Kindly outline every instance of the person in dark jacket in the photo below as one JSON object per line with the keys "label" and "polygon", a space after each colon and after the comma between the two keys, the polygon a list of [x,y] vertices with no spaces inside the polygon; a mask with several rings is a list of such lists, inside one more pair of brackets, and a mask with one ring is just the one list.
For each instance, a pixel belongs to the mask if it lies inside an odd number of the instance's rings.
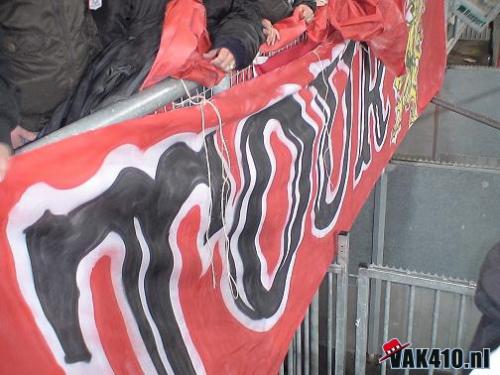
{"label": "person in dark jacket", "polygon": [[[103,2],[102,7],[93,14],[104,49],[87,70],[74,95],[66,100],[56,111],[44,132],[49,133],[107,106],[126,99],[139,90],[153,63],[159,47],[165,10],[168,0],[110,0]],[[204,56],[216,66],[226,71],[247,66],[253,61],[264,38],[258,6],[254,0],[204,0],[207,13],[207,26],[212,42],[213,49]]]}
{"label": "person in dark jacket", "polygon": [[264,28],[264,32],[266,39],[268,45],[274,45],[280,37],[279,32],[272,25],[287,17],[291,16],[294,11],[297,11],[302,19],[304,19],[306,23],[312,22],[316,8],[316,0],[295,0],[291,5],[288,0],[258,0],[259,5],[262,18],[262,24]]}
{"label": "person in dark jacket", "polygon": [[34,137],[38,131],[42,129],[56,107],[71,94],[78,83],[83,72],[100,48],[97,35],[97,30],[87,7],[88,2],[81,0],[22,0],[1,0],[0,5],[0,27],[4,33],[2,51],[10,66],[9,80],[17,87],[21,117],[19,123],[12,136],[13,146],[17,147],[26,140]]}
{"label": "person in dark jacket", "polygon": [[[259,47],[263,40],[263,36],[260,24],[260,15],[259,5],[253,0],[203,0],[207,13],[207,28],[212,39],[213,49],[206,55],[215,65],[224,70],[233,65],[233,69],[248,66],[256,55]],[[158,9],[164,9],[168,1],[162,0],[151,0],[138,2],[131,0],[103,2],[103,7],[93,14],[104,44],[121,38],[125,35],[140,35],[145,28],[155,27],[160,36],[164,11]],[[226,64],[226,56],[231,63]],[[155,42],[159,38],[154,38]]]}
{"label": "person in dark jacket", "polygon": [[479,351],[488,348],[492,351],[500,347],[500,243],[497,243],[488,253],[481,267],[479,279],[476,291],[475,300],[476,305],[483,315],[480,321],[471,345],[471,351]]}
{"label": "person in dark jacket", "polygon": [[2,181],[8,168],[8,163],[11,153],[11,131],[15,128],[19,118],[19,111],[14,89],[8,78],[8,62],[5,58],[3,48],[1,48],[3,44],[3,34],[0,28],[0,182]]}
{"label": "person in dark jacket", "polygon": [[235,69],[241,69],[251,64],[257,53],[261,43],[264,41],[264,37],[262,28],[259,4],[254,0],[205,0],[204,2],[207,12],[207,26],[212,42],[212,50],[207,53],[204,57],[210,60],[216,66],[225,71],[229,71]]}
{"label": "person in dark jacket", "polygon": [[151,67],[159,47],[164,16],[167,0],[109,0],[102,2],[102,7],[92,12],[103,48],[84,73],[82,78],[73,96],[67,98],[55,111],[43,134],[47,134],[73,122],[109,105],[126,99],[139,90]]}

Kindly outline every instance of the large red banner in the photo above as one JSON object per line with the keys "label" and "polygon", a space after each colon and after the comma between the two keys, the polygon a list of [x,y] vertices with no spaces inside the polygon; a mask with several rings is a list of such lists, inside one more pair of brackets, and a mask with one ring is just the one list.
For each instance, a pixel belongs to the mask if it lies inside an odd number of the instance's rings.
{"label": "large red banner", "polygon": [[[381,44],[390,28],[382,25],[378,33],[365,34],[368,43],[344,39],[336,28],[313,25],[309,42],[261,62],[259,77],[234,87],[200,105],[154,115],[85,133],[16,157],[4,182],[0,184],[0,374],[154,374],[276,374],[290,341],[335,254],[335,234],[349,229],[378,177],[417,116],[441,86],[445,62],[444,9],[441,1],[413,0],[394,8],[381,1],[382,8],[356,8],[361,16],[383,21],[378,11],[402,12],[406,25],[405,75],[397,77],[398,67]],[[173,68],[178,76],[191,77],[201,74],[192,65],[195,48],[184,56],[189,65],[161,68],[161,52],[149,79],[154,81]],[[339,18],[337,28],[348,26],[345,18]],[[324,15],[336,15],[332,4]]]}

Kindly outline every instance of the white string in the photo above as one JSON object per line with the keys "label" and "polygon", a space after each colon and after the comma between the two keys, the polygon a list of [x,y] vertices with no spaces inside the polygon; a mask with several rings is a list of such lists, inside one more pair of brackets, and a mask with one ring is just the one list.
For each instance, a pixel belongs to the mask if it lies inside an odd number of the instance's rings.
{"label": "white string", "polygon": [[[208,153],[208,148],[206,142],[206,132],[204,108],[206,104],[210,105],[217,117],[218,121],[218,128],[220,135],[223,151],[221,159],[222,169],[221,167],[222,189],[220,207],[223,235],[224,233],[224,246],[225,260],[228,280],[231,293],[234,299],[238,299],[239,295],[236,281],[233,277],[230,270],[229,259],[230,242],[225,217],[225,206],[224,206],[230,186],[230,181],[228,175],[224,169],[224,156],[226,160],[228,171],[231,171],[231,164],[229,150],[223,134],[223,121],[219,110],[213,102],[206,99],[204,95],[200,94],[195,95],[191,95],[184,81],[180,80],[188,97],[187,102],[191,105],[196,106],[200,109],[202,126],[202,133],[204,145],[209,189],[210,193],[209,210],[209,219],[208,228],[210,228],[212,213],[212,201],[211,188],[210,165]],[[216,278],[213,260],[213,251],[208,241],[208,229],[205,238],[211,252],[210,257],[213,287],[216,288]]]}
{"label": "white string", "polygon": [[[327,135],[327,146],[324,151],[322,156],[323,164],[323,168],[327,171],[326,160],[327,154],[330,149],[331,135],[333,124],[330,128],[329,125],[326,121],[328,121],[327,115],[327,111],[325,107],[327,105],[327,101],[329,92],[329,84],[325,74],[325,68],[323,68],[323,62],[320,57],[316,50],[312,50],[313,54],[317,57],[318,61],[321,65],[321,72],[322,80],[325,86],[325,93],[324,97],[320,95],[320,96],[324,101],[325,104],[322,108],[323,115],[325,119],[325,124]],[[329,168],[331,169],[326,172],[328,173],[327,180],[333,190],[335,188],[331,180],[331,176],[333,172],[333,168]],[[334,116],[330,121],[335,121]]]}
{"label": "white string", "polygon": [[[209,190],[209,198],[208,221],[208,225],[207,230],[205,233],[205,239],[206,245],[210,252],[210,259],[212,279],[213,288],[216,289],[216,278],[213,260],[213,250],[210,245],[209,240],[209,230],[211,225],[212,213],[212,201],[211,186],[212,188],[210,169],[210,162],[208,154],[208,150],[206,141],[206,137],[205,116],[203,107],[199,105],[201,116],[202,134],[206,163],[208,184]],[[184,81],[185,80],[180,80],[183,86],[188,97],[189,104],[196,105],[195,99],[199,100],[201,95],[192,96],[189,91]]]}

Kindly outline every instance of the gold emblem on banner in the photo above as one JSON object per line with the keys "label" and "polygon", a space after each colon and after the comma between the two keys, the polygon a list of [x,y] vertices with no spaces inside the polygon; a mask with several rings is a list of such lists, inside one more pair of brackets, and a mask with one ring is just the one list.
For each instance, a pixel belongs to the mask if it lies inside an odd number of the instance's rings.
{"label": "gold emblem on banner", "polygon": [[423,15],[425,11],[425,0],[407,0],[406,18],[408,23],[409,33],[405,60],[406,70],[406,74],[395,79],[394,86],[396,93],[396,98],[397,102],[395,110],[396,114],[396,119],[394,127],[392,131],[391,142],[396,143],[401,127],[405,112],[409,112],[409,127],[418,119],[418,79],[419,67],[422,54],[423,29],[422,22]]}

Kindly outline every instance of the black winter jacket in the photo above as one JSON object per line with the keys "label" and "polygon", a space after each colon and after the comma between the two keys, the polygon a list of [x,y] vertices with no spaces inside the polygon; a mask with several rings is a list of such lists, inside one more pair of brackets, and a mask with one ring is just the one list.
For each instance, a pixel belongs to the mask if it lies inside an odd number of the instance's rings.
{"label": "black winter jacket", "polygon": [[[237,67],[241,68],[250,64],[253,60],[263,39],[259,7],[254,0],[204,0],[207,14],[207,26],[214,48],[226,47],[232,51],[236,58]],[[104,44],[114,41],[126,35],[141,35],[145,29],[152,27],[161,27],[166,0],[145,0],[141,1],[133,0],[108,0],[103,3],[103,7],[94,13],[94,17]],[[312,0],[298,0],[306,2],[315,2]]]}
{"label": "black winter jacket", "polygon": [[259,5],[255,0],[206,0],[204,1],[207,12],[207,26],[213,44],[213,48],[220,48],[224,47],[229,49],[235,57],[236,63],[236,68],[240,69],[251,64],[258,51],[259,48],[264,39],[262,29]]}
{"label": "black winter jacket", "polygon": [[471,344],[471,350],[476,351],[489,347],[492,351],[500,347],[500,242],[494,246],[487,255],[481,267],[475,298],[476,305],[483,315],[477,328],[475,335]]}
{"label": "black winter jacket", "polygon": [[[87,70],[75,94],[58,108],[44,132],[49,133],[106,106],[127,98],[138,90],[147,75],[157,53],[160,41],[164,15],[167,0],[103,0],[103,7],[94,13],[101,40],[105,46],[101,53]],[[234,53],[238,68],[249,65],[253,60],[263,39],[262,29],[258,6],[254,0],[205,0],[208,21],[207,25],[214,48],[226,47]]]}
{"label": "black winter jacket", "polygon": [[43,133],[46,134],[56,130],[108,105],[124,100],[137,91],[146,77],[153,62],[160,42],[165,7],[168,0],[107,0],[99,10],[93,12],[94,17],[104,48],[85,72],[74,95],[66,100],[55,112]]}
{"label": "black winter jacket", "polygon": [[257,0],[260,7],[261,17],[268,20],[273,24],[289,16],[293,13],[293,9],[298,6],[302,4],[309,6],[314,12],[316,9],[316,0],[295,0],[292,5],[286,0]]}
{"label": "black winter jacket", "polygon": [[[5,58],[3,48],[0,47],[0,143],[5,143],[10,144],[10,131],[16,126],[19,119],[19,110],[17,101],[15,95],[15,91],[8,78],[9,77],[8,62]],[[3,46],[3,34],[0,28],[0,46]]]}
{"label": "black winter jacket", "polygon": [[88,64],[97,53],[99,46],[96,27],[86,7],[87,1],[80,0],[0,0],[0,26],[4,32],[4,42],[1,48],[10,64],[10,80],[19,88],[19,95],[22,126],[33,131],[39,131],[45,118],[49,117],[56,106],[69,96],[78,83],[83,72]]}

